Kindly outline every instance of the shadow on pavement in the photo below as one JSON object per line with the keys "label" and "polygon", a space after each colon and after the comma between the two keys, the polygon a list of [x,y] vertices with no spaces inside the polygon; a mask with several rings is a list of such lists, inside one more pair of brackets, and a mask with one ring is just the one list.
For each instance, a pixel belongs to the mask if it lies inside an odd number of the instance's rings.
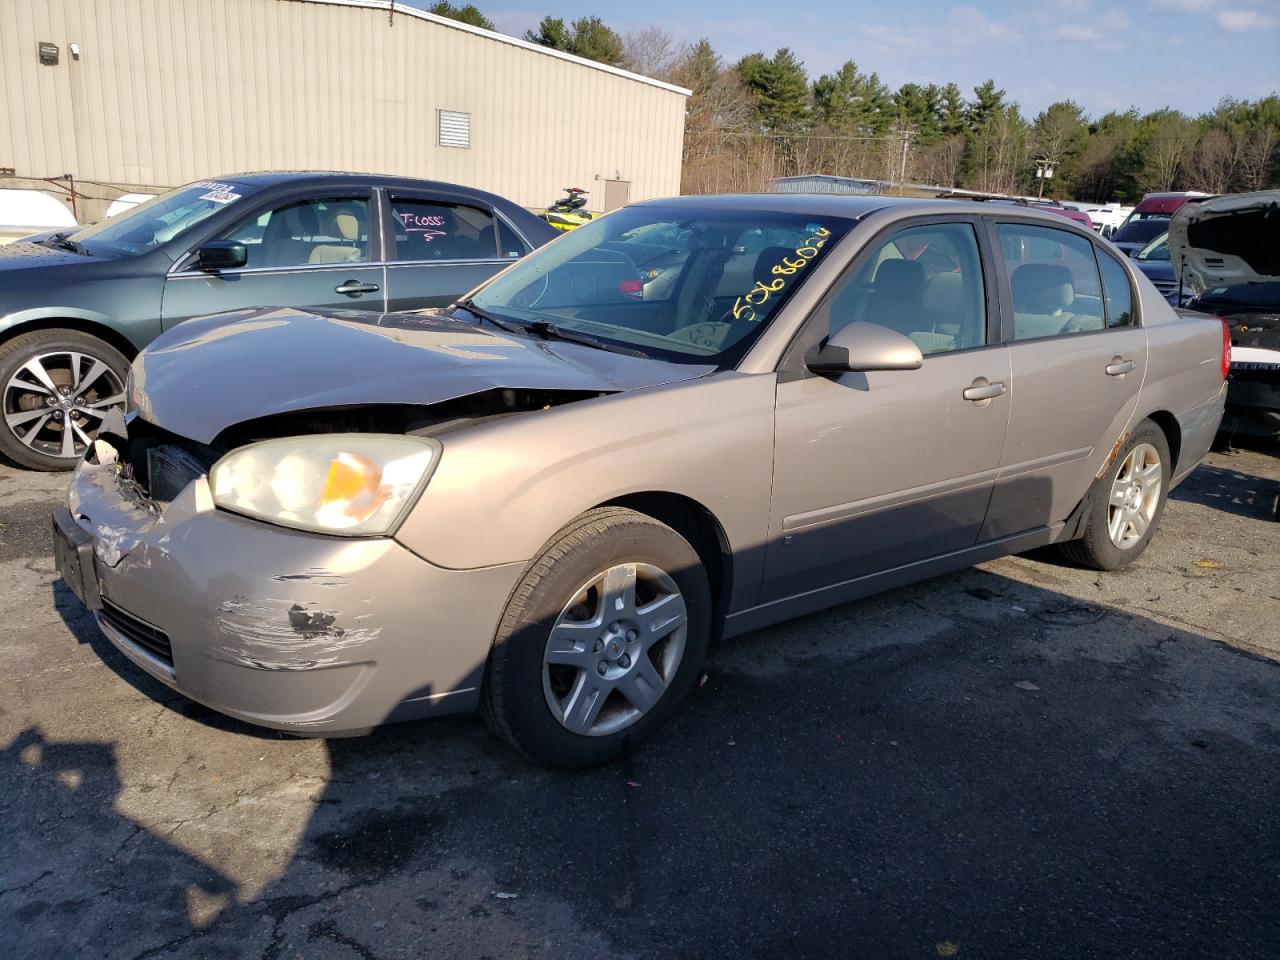
{"label": "shadow on pavement", "polygon": [[1230,469],[1201,464],[1185,481],[1172,491],[1169,499],[1200,504],[1240,516],[1258,519],[1277,519],[1277,499],[1280,495],[1280,482]]}
{"label": "shadow on pavement", "polygon": [[[653,740],[624,762],[570,776],[527,767],[466,719],[407,724],[326,745],[331,769],[286,870],[255,899],[241,903],[230,880],[167,839],[114,812],[122,780],[109,745],[48,742],[33,728],[0,752],[2,814],[22,821],[0,849],[0,954],[9,957],[304,957],[481,956],[796,957],[1010,957],[1261,957],[1279,950],[1280,730],[1274,715],[1280,684],[1276,666],[1181,630],[978,569],[752,634],[712,650],[708,681]],[[181,702],[120,659],[112,668],[149,697]],[[111,663],[119,655],[75,620],[73,628]]]}

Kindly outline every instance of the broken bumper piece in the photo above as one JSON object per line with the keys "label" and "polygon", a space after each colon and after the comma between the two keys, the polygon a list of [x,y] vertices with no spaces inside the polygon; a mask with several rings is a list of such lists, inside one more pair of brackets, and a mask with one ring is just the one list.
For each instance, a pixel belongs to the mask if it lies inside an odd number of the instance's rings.
{"label": "broken bumper piece", "polygon": [[205,478],[193,480],[171,504],[162,508],[143,497],[114,464],[81,464],[71,482],[67,506],[76,524],[93,538],[92,566],[103,607],[95,612],[103,633],[136,665],[173,689],[220,712],[257,724],[311,736],[350,735],[384,723],[474,710],[496,624],[524,565],[510,564],[473,570],[448,570],[431,565],[391,538],[346,539],[280,528],[214,508]]}

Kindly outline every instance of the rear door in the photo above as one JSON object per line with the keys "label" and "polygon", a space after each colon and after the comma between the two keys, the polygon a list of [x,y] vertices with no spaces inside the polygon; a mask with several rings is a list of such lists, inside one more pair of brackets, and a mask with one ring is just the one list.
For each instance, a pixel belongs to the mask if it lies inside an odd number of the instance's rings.
{"label": "rear door", "polygon": [[180,258],[166,278],[162,309],[165,328],[192,317],[242,308],[277,306],[382,309],[384,281],[376,212],[369,189],[346,189],[334,192],[289,197],[256,208],[215,238],[243,242],[249,257],[245,267],[211,272],[198,269],[195,247]]}
{"label": "rear door", "polygon": [[997,222],[990,224],[992,244],[1000,253],[1004,329],[1015,384],[1008,433],[982,540],[994,539],[1065,520],[1081,499],[1126,428],[1135,409],[1147,362],[1146,332],[1138,325],[1136,299],[1128,274],[1118,260],[1090,240],[1074,232],[1026,222]]}
{"label": "rear door", "polygon": [[388,310],[396,311],[448,305],[530,250],[530,246],[508,222],[487,205],[465,197],[408,190],[391,190],[384,193],[387,212],[386,223]]}

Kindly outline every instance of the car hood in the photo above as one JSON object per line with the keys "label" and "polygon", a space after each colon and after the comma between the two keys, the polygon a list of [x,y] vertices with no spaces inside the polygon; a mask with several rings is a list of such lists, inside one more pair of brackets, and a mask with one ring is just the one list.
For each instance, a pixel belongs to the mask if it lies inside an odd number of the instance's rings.
{"label": "car hood", "polygon": [[69,251],[51,248],[40,244],[24,240],[0,245],[0,271],[88,263],[94,258]]}
{"label": "car hood", "polygon": [[582,345],[510,334],[432,312],[413,314],[377,314],[352,311],[260,309],[191,320],[166,332],[139,355],[132,368],[131,405],[147,420],[175,434],[207,444],[232,425],[283,413],[375,405],[428,405],[497,389],[557,390],[608,393],[688,379],[715,371],[715,366],[675,363],[625,355]]}
{"label": "car hood", "polygon": [[1280,189],[1255,193],[1230,195],[1182,207],[1171,220],[1169,231],[1169,243],[1172,260],[1187,290],[1200,293],[1211,288],[1280,280]]}

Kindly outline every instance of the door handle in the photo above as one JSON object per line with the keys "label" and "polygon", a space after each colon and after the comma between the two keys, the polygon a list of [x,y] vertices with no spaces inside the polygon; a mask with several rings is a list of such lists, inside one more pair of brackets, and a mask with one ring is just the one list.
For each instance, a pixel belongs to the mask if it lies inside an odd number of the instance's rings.
{"label": "door handle", "polygon": [[1132,372],[1136,369],[1136,362],[1124,360],[1120,357],[1115,357],[1105,368],[1106,375],[1116,377],[1120,377]]}
{"label": "door handle", "polygon": [[1002,396],[1006,393],[1005,383],[1000,381],[990,382],[981,376],[974,380],[972,385],[964,390],[962,394],[963,398],[970,401],[981,402]]}
{"label": "door handle", "polygon": [[377,284],[361,282],[354,280],[349,280],[334,288],[336,293],[348,295],[354,298],[364,294],[377,292],[380,288]]}

